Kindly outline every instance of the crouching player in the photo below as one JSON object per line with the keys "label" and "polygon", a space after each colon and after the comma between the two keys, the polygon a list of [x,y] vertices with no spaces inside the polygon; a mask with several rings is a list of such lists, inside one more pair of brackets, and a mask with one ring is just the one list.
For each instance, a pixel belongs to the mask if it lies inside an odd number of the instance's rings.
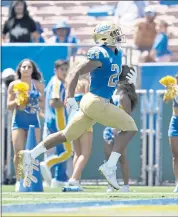
{"label": "crouching player", "polygon": [[[116,106],[118,106],[123,109],[130,115],[136,105],[138,100],[134,85],[126,82],[126,77],[128,73],[133,71],[135,70],[131,67],[126,66],[128,65],[123,65],[118,88],[115,94],[112,98],[113,102]],[[119,147],[119,140],[117,139],[118,135],[121,132],[116,129],[108,127],[106,127],[103,133],[103,137],[105,142],[104,150],[105,152],[106,160],[108,160],[110,156],[112,151],[113,145],[116,142]],[[126,150],[123,151],[119,160],[120,165],[122,174],[124,180],[124,184],[122,188],[122,192],[129,192],[129,171],[128,162],[126,158]],[[108,192],[112,192],[114,189],[109,185],[108,184],[107,191]]]}

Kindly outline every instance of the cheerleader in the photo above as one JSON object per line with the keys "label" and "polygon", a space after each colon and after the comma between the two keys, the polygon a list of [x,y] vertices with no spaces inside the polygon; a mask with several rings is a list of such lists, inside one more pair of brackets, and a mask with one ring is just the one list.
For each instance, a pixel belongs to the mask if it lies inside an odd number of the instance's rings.
{"label": "cheerleader", "polygon": [[[135,91],[135,86],[126,82],[126,77],[128,73],[134,69],[125,65],[122,70],[119,81],[120,83],[118,87],[117,91],[113,97],[112,98],[110,102],[122,108],[130,115],[131,113],[134,109],[138,101],[136,92]],[[113,143],[117,143],[119,147],[119,140],[118,142],[117,136],[120,132],[116,129],[108,127],[106,127],[103,133],[103,137],[105,142],[104,148],[105,152],[106,160],[108,160],[112,151]],[[124,192],[128,192],[129,190],[129,171],[128,162],[126,158],[126,149],[122,154],[119,160],[122,174],[123,175],[124,183],[122,190]],[[107,191],[108,192],[112,192],[114,189],[109,185],[108,184]]]}
{"label": "cheerleader", "polygon": [[[178,96],[177,94],[173,100],[172,115],[169,126],[168,132],[169,142],[172,154],[173,171],[175,176],[176,182],[176,186],[173,192],[178,193]],[[169,101],[165,96],[164,98],[164,102],[165,102]],[[178,73],[175,77],[178,84]]]}
{"label": "cheerleader", "polygon": [[[74,153],[73,164],[73,173],[67,184],[67,185],[74,186],[78,186],[82,191],[82,188],[80,184],[80,181],[83,170],[85,167],[87,163],[91,153],[92,146],[93,132],[92,128],[90,128],[76,140],[74,141],[73,142]],[[78,103],[79,104],[84,94],[88,92],[89,88],[89,82],[87,78],[85,77],[81,79],[78,82],[75,92],[75,99]],[[69,121],[74,116],[77,111],[75,109],[75,112],[71,112],[70,116],[69,117]]]}
{"label": "cheerleader", "polygon": [[[35,63],[29,59],[23,59],[18,66],[16,71],[16,75],[17,79],[10,84],[8,90],[8,94],[7,105],[8,109],[13,110],[12,125],[12,140],[14,151],[14,164],[17,182],[16,183],[16,192],[19,188],[19,180],[17,168],[18,162],[18,157],[17,153],[22,150],[24,150],[27,137],[28,130],[30,125],[35,125],[35,132],[36,136],[37,144],[40,142],[41,132],[40,126],[39,111],[41,108],[41,114],[43,117],[44,103],[44,86],[42,82],[42,76],[37,67]],[[26,93],[22,94],[26,87]]]}

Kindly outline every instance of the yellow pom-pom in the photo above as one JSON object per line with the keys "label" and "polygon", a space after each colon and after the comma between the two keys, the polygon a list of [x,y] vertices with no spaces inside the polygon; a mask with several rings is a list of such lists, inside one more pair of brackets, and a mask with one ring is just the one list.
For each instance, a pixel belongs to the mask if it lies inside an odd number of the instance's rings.
{"label": "yellow pom-pom", "polygon": [[28,101],[28,96],[29,86],[28,84],[24,82],[20,82],[20,83],[15,84],[13,90],[16,94],[16,98],[15,100],[17,104],[17,105],[21,106],[19,105],[25,105],[23,106],[27,105]]}
{"label": "yellow pom-pom", "polygon": [[176,97],[177,93],[177,89],[176,91],[175,86],[169,86],[165,93],[163,99],[165,100],[163,101],[168,101],[172,100]]}
{"label": "yellow pom-pom", "polygon": [[166,87],[172,86],[177,84],[177,81],[174,77],[170,76],[166,76],[164,77],[159,81],[160,83],[161,84]]}
{"label": "yellow pom-pom", "polygon": [[27,92],[29,89],[29,85],[28,84],[24,82],[20,82],[20,83],[15,84],[13,89],[15,93],[16,92]]}

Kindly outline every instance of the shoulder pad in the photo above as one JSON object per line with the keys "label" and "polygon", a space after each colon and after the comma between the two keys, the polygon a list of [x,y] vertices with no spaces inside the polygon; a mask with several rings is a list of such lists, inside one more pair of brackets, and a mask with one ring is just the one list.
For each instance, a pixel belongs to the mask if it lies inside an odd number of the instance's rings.
{"label": "shoulder pad", "polygon": [[108,59],[109,57],[109,55],[107,51],[102,47],[96,46],[97,47],[93,47],[89,49],[87,54],[87,58],[91,60],[101,60]]}

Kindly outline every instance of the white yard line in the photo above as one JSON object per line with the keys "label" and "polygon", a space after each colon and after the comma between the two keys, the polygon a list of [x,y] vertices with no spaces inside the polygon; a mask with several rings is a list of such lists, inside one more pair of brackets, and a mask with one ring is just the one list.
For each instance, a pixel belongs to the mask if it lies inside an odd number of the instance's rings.
{"label": "white yard line", "polygon": [[[84,201],[88,200],[86,201],[90,200],[93,201],[97,201],[96,199],[92,198],[83,198],[85,199],[81,198],[75,198],[77,199],[73,198],[27,198],[29,197],[25,198],[24,197],[22,198],[2,198],[2,201],[35,201],[33,200],[38,201],[43,201],[41,200],[48,201],[69,201],[70,203],[70,199],[72,203],[74,200],[77,201]],[[106,199],[99,199],[98,201],[104,200],[108,200]]]}
{"label": "white yard line", "polygon": [[111,195],[172,195],[176,196],[175,193],[163,192],[147,192],[143,193],[139,192],[129,192],[125,193],[119,192],[121,193],[117,192],[108,193],[102,192],[104,193],[90,192],[86,193],[88,192],[2,192],[2,195],[14,195],[16,196],[21,194],[26,195],[26,194],[29,195],[64,195],[64,194],[68,195],[72,194],[70,195],[96,195],[100,196],[107,195],[113,196]]}
{"label": "white yard line", "polygon": [[[55,198],[51,198],[35,197],[18,197],[10,198],[6,196],[7,197],[2,197],[2,201],[33,201],[40,201],[38,202],[45,201],[57,201],[62,202],[66,201],[69,202],[73,202],[84,201],[82,202],[91,201],[96,201],[94,202],[101,201],[107,201],[112,199],[112,197],[100,198],[93,198],[95,197],[91,198],[81,197],[82,198],[78,197],[74,198],[76,197],[59,198],[61,197]],[[138,198],[139,199],[133,198],[134,199],[130,198],[120,198],[123,200],[136,201],[134,200],[142,200],[140,199]],[[142,199],[143,200],[154,199],[163,199],[165,198],[161,198],[157,197],[158,198],[146,198]],[[169,199],[178,199],[178,198],[166,198]],[[176,194],[172,195],[175,196],[175,195]],[[28,195],[23,195],[26,196]]]}

